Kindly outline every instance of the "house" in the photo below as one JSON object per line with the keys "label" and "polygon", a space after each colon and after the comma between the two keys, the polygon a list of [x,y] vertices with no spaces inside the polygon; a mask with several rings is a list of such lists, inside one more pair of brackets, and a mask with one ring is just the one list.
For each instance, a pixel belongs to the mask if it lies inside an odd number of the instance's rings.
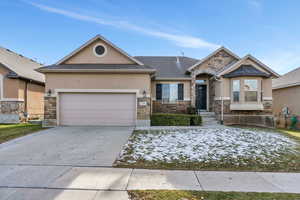
{"label": "house", "polygon": [[3,47],[0,47],[0,103],[1,107],[0,116],[0,123],[18,123],[24,119],[43,118],[44,112],[44,94],[45,80],[44,75],[35,71],[35,69],[42,67],[42,65],[34,61]]}
{"label": "house", "polygon": [[272,78],[280,76],[257,59],[250,55],[241,58],[222,46],[202,60],[180,56],[167,57],[163,56],[142,56],[132,57],[103,37],[98,35],[53,65],[39,68],[38,71],[44,73],[46,77],[45,115],[45,126],[68,125],[132,125],[143,126],[150,125],[150,116],[151,112],[186,113],[189,107],[194,106],[200,111],[215,112],[217,118],[227,124],[245,124],[267,126],[273,126],[272,105]]}
{"label": "house", "polygon": [[[284,113],[285,108],[288,108],[288,113],[290,114],[286,117],[289,118],[292,116],[296,116],[298,117],[298,121],[300,121],[300,101],[299,103],[300,95],[300,67],[296,69],[291,71],[279,78],[273,80],[273,92],[274,106],[273,111],[274,115],[277,119],[277,125],[282,128],[284,128],[289,125],[290,120],[285,121],[285,111]],[[298,123],[298,128],[300,128],[300,123]]]}

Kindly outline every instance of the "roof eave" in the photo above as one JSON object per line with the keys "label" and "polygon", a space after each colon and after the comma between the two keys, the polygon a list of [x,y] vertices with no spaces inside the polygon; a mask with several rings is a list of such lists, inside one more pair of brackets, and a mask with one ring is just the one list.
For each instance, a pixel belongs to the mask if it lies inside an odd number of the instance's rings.
{"label": "roof eave", "polygon": [[149,73],[151,74],[156,72],[156,70],[154,69],[42,69],[40,68],[36,71],[43,73],[78,73],[83,72],[90,73],[94,72],[105,73]]}
{"label": "roof eave", "polygon": [[163,80],[167,81],[178,80],[192,80],[192,78],[188,77],[156,77],[153,79],[158,80]]}
{"label": "roof eave", "polygon": [[274,90],[286,88],[291,87],[300,86],[300,82],[295,82],[297,83],[287,84],[281,85],[273,87],[271,88]]}

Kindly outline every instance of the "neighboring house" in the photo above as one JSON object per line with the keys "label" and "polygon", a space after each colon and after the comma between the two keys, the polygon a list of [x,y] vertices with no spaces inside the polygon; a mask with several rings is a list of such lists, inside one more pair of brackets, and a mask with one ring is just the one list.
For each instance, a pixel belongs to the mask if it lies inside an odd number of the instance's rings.
{"label": "neighboring house", "polygon": [[200,111],[208,111],[215,112],[218,119],[223,120],[225,124],[246,124],[266,126],[273,126],[272,105],[272,79],[279,75],[249,54],[242,59],[224,47],[220,48],[205,58],[201,60],[180,56],[176,57],[144,56],[132,57],[101,36],[98,35],[53,65],[37,69],[46,75],[45,120],[45,125],[51,126],[64,125],[150,125],[150,112],[186,113],[189,106],[194,106]]}
{"label": "neighboring house", "polygon": [[43,102],[44,96],[44,88],[45,82],[44,75],[35,71],[35,69],[42,67],[42,65],[36,62],[21,55],[15,53],[8,49],[0,47],[0,103],[1,107],[0,116],[0,123],[17,123],[26,118],[28,119],[33,118],[42,118],[44,114],[44,106]]}
{"label": "neighboring house", "polygon": [[[277,125],[282,128],[288,125],[289,125],[289,119],[286,123],[285,121],[284,108],[288,108],[290,115],[286,117],[295,116],[297,116],[299,121],[300,121],[300,101],[299,103],[300,97],[300,67],[288,73],[277,79],[273,79],[273,98],[274,103],[273,112],[275,116],[278,120],[277,121]],[[298,123],[298,128],[300,128],[300,123]]]}

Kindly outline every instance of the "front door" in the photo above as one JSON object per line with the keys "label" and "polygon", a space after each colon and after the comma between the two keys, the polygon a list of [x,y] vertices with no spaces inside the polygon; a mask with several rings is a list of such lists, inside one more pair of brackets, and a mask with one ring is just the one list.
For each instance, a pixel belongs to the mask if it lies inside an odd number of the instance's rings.
{"label": "front door", "polygon": [[204,85],[196,84],[196,109],[199,110],[207,110],[207,85]]}

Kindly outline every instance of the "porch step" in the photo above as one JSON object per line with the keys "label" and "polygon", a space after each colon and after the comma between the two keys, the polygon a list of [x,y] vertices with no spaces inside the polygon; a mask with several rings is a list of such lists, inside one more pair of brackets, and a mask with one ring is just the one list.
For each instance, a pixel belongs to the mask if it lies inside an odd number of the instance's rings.
{"label": "porch step", "polygon": [[215,113],[213,112],[200,112],[201,117],[202,115],[203,126],[212,126],[217,125],[219,124],[215,116]]}

